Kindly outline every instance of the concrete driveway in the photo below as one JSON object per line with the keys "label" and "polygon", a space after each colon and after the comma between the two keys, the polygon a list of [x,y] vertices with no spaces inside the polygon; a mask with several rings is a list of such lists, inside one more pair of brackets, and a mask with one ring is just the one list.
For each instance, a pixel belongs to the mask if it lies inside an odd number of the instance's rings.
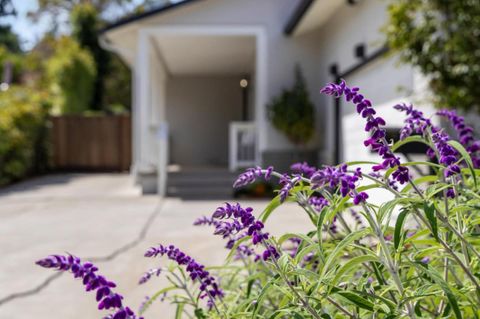
{"label": "concrete driveway", "polygon": [[[211,229],[192,226],[193,219],[210,214],[222,201],[184,201],[173,198],[161,200],[155,196],[141,196],[128,175],[116,174],[67,174],[46,176],[15,185],[0,191],[0,319],[55,318],[101,318],[103,313],[97,312],[93,294],[84,292],[81,282],[74,280],[70,274],[56,275],[53,271],[34,266],[34,261],[50,254],[68,252],[86,259],[94,259],[103,274],[118,284],[118,292],[124,295],[126,304],[136,310],[147,295],[151,295],[161,288],[162,278],[155,279],[143,286],[138,286],[137,282],[143,272],[159,265],[159,261],[144,258],[142,253],[152,245],[173,243],[207,265],[220,265],[226,255],[223,241],[211,235]],[[291,231],[305,230],[309,222],[296,206],[281,207],[267,227],[274,234],[287,228]],[[167,304],[156,302],[144,316],[148,318],[173,318],[173,308]],[[259,211],[267,204],[263,201],[241,202]]]}

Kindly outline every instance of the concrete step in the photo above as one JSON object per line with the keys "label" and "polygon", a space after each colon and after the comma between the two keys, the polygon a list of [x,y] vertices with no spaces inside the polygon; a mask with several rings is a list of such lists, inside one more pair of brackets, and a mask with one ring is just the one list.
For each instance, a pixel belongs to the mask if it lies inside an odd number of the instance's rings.
{"label": "concrete step", "polygon": [[169,172],[168,175],[167,196],[175,197],[179,197],[187,199],[230,199],[233,195],[233,183],[239,174],[235,173],[232,173],[225,169],[204,169],[200,170],[196,170],[173,172]]}

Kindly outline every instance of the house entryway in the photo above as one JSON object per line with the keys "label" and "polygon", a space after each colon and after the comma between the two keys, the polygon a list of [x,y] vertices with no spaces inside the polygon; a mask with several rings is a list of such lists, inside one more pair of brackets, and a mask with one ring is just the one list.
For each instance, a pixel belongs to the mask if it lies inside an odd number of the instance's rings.
{"label": "house entryway", "polygon": [[[262,125],[258,125],[258,119],[263,120],[263,114],[259,115],[259,106],[264,104],[265,66],[263,59],[265,51],[263,34],[261,28],[223,27],[180,27],[155,27],[144,30],[140,35],[140,47],[138,77],[136,84],[136,109],[134,121],[134,175],[145,193],[153,193],[158,191],[161,195],[203,197],[207,198],[231,196],[233,181],[239,169],[257,164]],[[175,171],[171,170],[172,165],[182,169]]]}

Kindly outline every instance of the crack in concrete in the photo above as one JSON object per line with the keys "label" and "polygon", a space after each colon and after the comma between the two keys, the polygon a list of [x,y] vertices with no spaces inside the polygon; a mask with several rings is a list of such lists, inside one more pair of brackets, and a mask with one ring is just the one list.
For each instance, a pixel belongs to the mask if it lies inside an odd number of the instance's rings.
{"label": "crack in concrete", "polygon": [[[161,201],[150,215],[145,223],[142,228],[137,238],[115,250],[106,256],[86,258],[84,259],[93,262],[107,262],[112,260],[136,246],[144,240],[153,222],[163,208],[164,200]],[[52,282],[59,278],[64,272],[56,272],[48,277],[41,283],[35,287],[31,289],[21,292],[13,293],[1,299],[0,300],[0,306],[1,306],[16,299],[23,298],[40,293],[44,289]]]}

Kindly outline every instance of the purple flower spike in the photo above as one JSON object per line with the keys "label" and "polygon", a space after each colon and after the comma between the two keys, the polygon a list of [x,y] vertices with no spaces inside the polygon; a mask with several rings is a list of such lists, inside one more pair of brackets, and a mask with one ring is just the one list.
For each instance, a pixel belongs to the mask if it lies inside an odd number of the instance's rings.
{"label": "purple flower spike", "polygon": [[[331,83],[321,90],[321,92],[338,98],[344,96],[347,101],[352,101],[356,106],[357,113],[366,119],[365,131],[370,133],[370,137],[364,141],[364,145],[374,151],[383,158],[383,162],[381,164],[373,166],[373,170],[376,171],[400,166],[400,160],[391,150],[386,140],[385,141],[386,132],[383,127],[386,124],[384,119],[380,117],[375,117],[376,112],[373,108],[370,100],[364,98],[364,96],[359,93],[359,88],[349,88],[343,79],[340,84]],[[408,176],[408,168],[404,168],[395,175],[397,181],[402,184],[406,183],[405,177]]]}
{"label": "purple flower spike", "polygon": [[315,167],[311,166],[310,166],[305,162],[301,163],[296,163],[290,166],[291,169],[294,173],[303,175],[304,176],[307,178],[310,178],[317,170]]}
{"label": "purple flower spike", "polygon": [[364,192],[359,192],[361,193],[356,194],[353,201],[355,205],[357,205],[366,201],[367,198],[368,200],[368,194]]}
{"label": "purple flower spike", "polygon": [[[445,165],[444,176],[449,177],[460,173],[460,168],[454,163],[458,160],[459,154],[453,147],[448,144],[450,137],[438,127],[433,125],[430,119],[424,117],[423,113],[414,109],[412,105],[399,104],[394,106],[394,108],[407,114],[407,118],[405,120],[406,125],[402,130],[402,134],[404,137],[408,136],[413,132],[420,134],[425,137],[427,133],[427,128],[429,128],[431,133],[431,137],[438,155],[438,159],[439,163]],[[429,149],[426,154],[433,158],[437,155],[435,151],[431,149]]]}
{"label": "purple flower spike", "polygon": [[262,169],[261,167],[250,168],[245,171],[245,172],[238,176],[233,185],[234,188],[237,188],[245,186],[254,182],[258,178],[263,177],[266,179],[264,180],[269,180],[273,171],[273,168],[274,167],[270,166],[266,169]]}
{"label": "purple flower spike", "polygon": [[284,202],[287,198],[294,186],[301,180],[300,176],[296,176],[292,178],[289,178],[288,175],[285,175],[281,178],[280,183],[282,187],[279,193],[280,197],[280,202]]}
{"label": "purple flower spike", "polygon": [[480,147],[480,141],[474,139],[473,132],[473,128],[467,125],[466,124],[463,116],[459,116],[454,110],[444,110],[437,112],[437,115],[445,117],[449,120],[456,131],[458,136],[459,142],[464,145],[466,149],[471,157],[475,168],[480,168],[480,153],[479,155]]}
{"label": "purple flower spike", "polygon": [[427,257],[423,257],[421,260],[422,263],[424,264],[428,264],[430,261],[431,260],[430,257],[426,256]]}
{"label": "purple flower spike", "polygon": [[311,196],[308,201],[311,206],[318,212],[321,212],[324,207],[329,206],[329,204],[328,200],[321,196]]}
{"label": "purple flower spike", "polygon": [[193,281],[197,280],[200,284],[199,290],[203,292],[200,297],[203,298],[208,297],[208,306],[213,307],[216,298],[220,298],[224,295],[222,290],[219,287],[215,279],[209,272],[205,270],[203,265],[198,263],[191,257],[172,245],[167,246],[159,245],[160,246],[150,248],[145,254],[146,257],[166,256],[171,260],[175,261],[180,266],[185,266],[191,280]]}
{"label": "purple flower spike", "polygon": [[347,165],[343,164],[342,166],[336,167],[327,166],[323,169],[318,171],[312,176],[311,181],[313,188],[317,188],[325,186],[328,186],[332,188],[339,188],[341,195],[344,197],[348,195],[355,196],[353,192],[356,187],[356,182],[363,176],[359,167],[354,173],[347,172]]}
{"label": "purple flower spike", "polygon": [[[225,206],[217,208],[212,217],[216,219],[223,219],[222,221],[218,221],[215,232],[217,234],[222,234],[223,230],[227,229],[230,235],[235,235],[242,231],[244,233],[240,236],[246,235],[251,236],[253,245],[261,243],[265,244],[265,241],[269,238],[269,234],[263,231],[264,225],[261,221],[257,220],[252,213],[253,209],[249,207],[244,209],[238,204],[233,204],[226,203]],[[262,256],[277,258],[278,252],[273,254],[274,247],[266,247],[266,251],[270,251]]]}
{"label": "purple flower spike", "polygon": [[140,279],[139,281],[139,285],[144,284],[151,279],[151,277],[155,275],[156,276],[158,277],[161,273],[161,268],[153,268],[155,269],[151,269],[144,274]]}
{"label": "purple flower spike", "polygon": [[450,198],[455,198],[456,194],[455,195],[455,190],[452,188],[448,188],[446,192],[446,196]]}
{"label": "purple flower spike", "polygon": [[74,276],[74,278],[81,278],[85,286],[87,291],[95,291],[99,310],[105,309],[107,310],[112,309],[113,313],[104,318],[119,319],[143,319],[138,317],[137,317],[131,309],[123,306],[122,301],[123,297],[116,293],[111,289],[116,287],[115,283],[109,281],[104,277],[96,273],[99,269],[90,262],[81,263],[80,258],[70,255],[66,256],[58,255],[53,255],[35,262],[38,265],[45,268],[53,268],[59,270],[68,272],[69,270]]}

